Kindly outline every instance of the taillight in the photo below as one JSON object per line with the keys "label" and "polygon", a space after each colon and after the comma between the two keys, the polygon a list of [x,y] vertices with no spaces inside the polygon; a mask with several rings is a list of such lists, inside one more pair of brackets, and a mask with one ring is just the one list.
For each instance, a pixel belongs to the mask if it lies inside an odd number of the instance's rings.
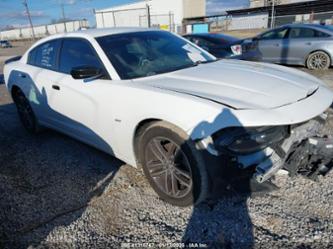
{"label": "taillight", "polygon": [[240,45],[235,45],[231,46],[231,49],[234,55],[241,55],[242,53],[242,46]]}

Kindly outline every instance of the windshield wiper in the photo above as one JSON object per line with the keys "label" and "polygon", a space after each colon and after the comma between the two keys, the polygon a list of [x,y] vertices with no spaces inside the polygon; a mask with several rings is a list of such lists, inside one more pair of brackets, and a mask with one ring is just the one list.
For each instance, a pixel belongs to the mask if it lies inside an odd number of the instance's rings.
{"label": "windshield wiper", "polygon": [[196,66],[200,64],[205,64],[215,62],[219,60],[220,59],[215,59],[217,60],[209,60],[203,61],[199,60],[195,62],[194,62],[193,66]]}

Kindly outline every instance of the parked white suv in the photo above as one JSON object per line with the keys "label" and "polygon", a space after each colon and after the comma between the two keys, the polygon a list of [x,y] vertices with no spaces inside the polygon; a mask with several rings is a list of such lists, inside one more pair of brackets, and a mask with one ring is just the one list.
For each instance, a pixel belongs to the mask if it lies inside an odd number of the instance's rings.
{"label": "parked white suv", "polygon": [[[325,111],[332,105],[333,93],[319,80],[302,72],[275,65],[225,60],[219,60],[185,39],[165,31],[123,28],[91,30],[56,35],[40,40],[20,58],[8,61],[4,70],[6,85],[13,98],[23,125],[29,132],[37,132],[41,126],[55,129],[117,157],[132,166],[142,166],[145,174],[155,191],[165,200],[175,205],[186,206],[204,200],[217,178],[231,179],[246,170],[259,183],[265,182],[281,168],[297,171],[307,166],[310,173],[326,173],[332,165],[332,139],[321,137],[320,131],[325,122]],[[307,149],[309,155],[316,154],[321,162],[295,160],[304,152],[303,147]],[[230,176],[231,171],[239,173]]]}

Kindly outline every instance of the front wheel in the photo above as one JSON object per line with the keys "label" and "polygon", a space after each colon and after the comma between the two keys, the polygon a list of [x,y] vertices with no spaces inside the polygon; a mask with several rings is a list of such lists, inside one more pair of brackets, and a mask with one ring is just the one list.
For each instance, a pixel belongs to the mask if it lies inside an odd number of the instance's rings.
{"label": "front wheel", "polygon": [[309,56],[307,60],[307,68],[313,70],[325,70],[329,68],[331,64],[331,60],[329,55],[326,53],[322,51],[318,51],[309,55]]}
{"label": "front wheel", "polygon": [[146,128],[139,141],[139,159],[143,168],[144,173],[155,192],[165,201],[177,206],[187,206],[199,203],[205,199],[208,191],[208,185],[207,172],[201,151],[196,149],[194,144],[182,130],[170,124],[163,122],[157,122],[150,125]]}

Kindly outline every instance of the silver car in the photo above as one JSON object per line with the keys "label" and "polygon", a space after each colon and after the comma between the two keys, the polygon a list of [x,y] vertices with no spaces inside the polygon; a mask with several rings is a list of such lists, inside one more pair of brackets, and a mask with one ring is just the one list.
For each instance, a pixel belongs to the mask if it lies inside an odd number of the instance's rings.
{"label": "silver car", "polygon": [[307,67],[310,69],[328,69],[333,63],[333,26],[327,25],[305,24],[290,24],[263,33],[252,39],[254,43],[256,43],[258,51],[260,54],[260,60],[273,63],[295,65],[302,65]]}

